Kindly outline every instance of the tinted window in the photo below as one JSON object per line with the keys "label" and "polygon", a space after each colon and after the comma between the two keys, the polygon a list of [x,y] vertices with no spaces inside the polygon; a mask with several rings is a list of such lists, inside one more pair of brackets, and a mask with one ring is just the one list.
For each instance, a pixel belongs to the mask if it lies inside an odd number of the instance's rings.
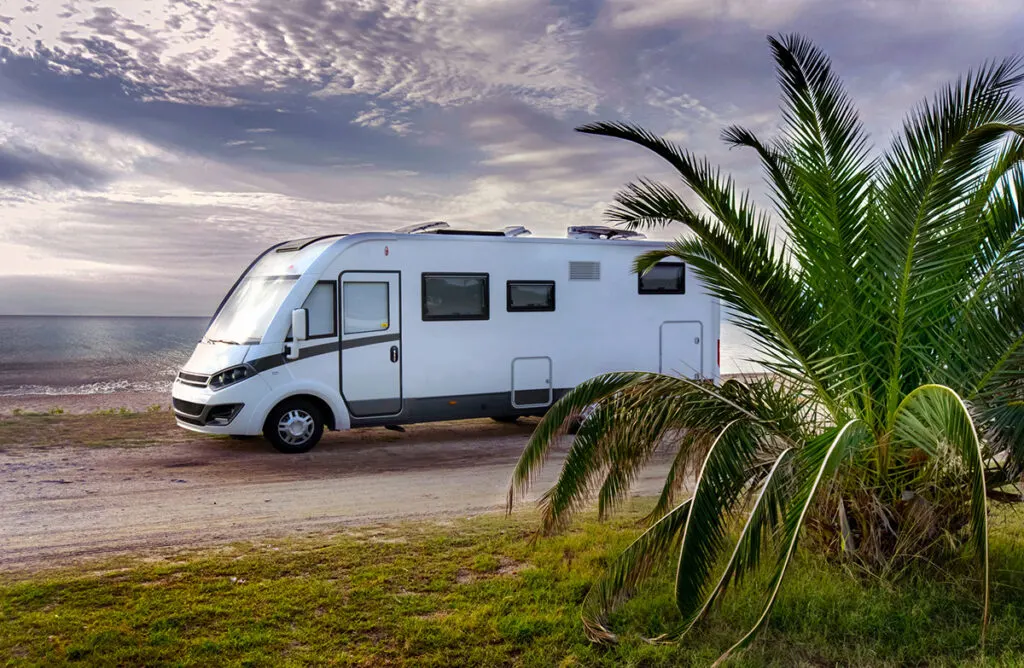
{"label": "tinted window", "polygon": [[387,330],[389,326],[389,285],[385,282],[344,282],[343,287],[343,330],[345,334],[354,334]]}
{"label": "tinted window", "polygon": [[518,311],[555,311],[555,285],[553,281],[508,281],[507,286],[507,310],[511,312]]}
{"label": "tinted window", "polygon": [[336,312],[335,307],[335,284],[331,282],[320,282],[315,285],[302,307],[307,310],[308,330],[308,337],[331,336],[335,335]]}
{"label": "tinted window", "polygon": [[681,263],[662,262],[657,264],[646,273],[639,277],[639,294],[683,294],[685,290],[685,265]]}
{"label": "tinted window", "polygon": [[485,320],[489,318],[488,286],[488,274],[424,274],[422,281],[422,320]]}

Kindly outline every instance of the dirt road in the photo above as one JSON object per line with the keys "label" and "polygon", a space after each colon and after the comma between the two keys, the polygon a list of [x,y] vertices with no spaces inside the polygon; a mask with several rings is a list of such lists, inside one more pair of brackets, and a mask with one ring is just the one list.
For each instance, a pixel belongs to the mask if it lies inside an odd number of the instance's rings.
{"label": "dirt road", "polygon": [[[330,434],[309,454],[288,456],[275,453],[263,440],[237,441],[197,436],[169,426],[156,445],[129,447],[84,447],[72,444],[49,447],[6,447],[0,450],[0,571],[33,570],[111,554],[191,547],[272,536],[286,536],[405,518],[461,516],[502,509],[510,475],[534,424],[500,425],[485,420],[467,422],[412,426],[403,434],[377,429]],[[658,461],[635,486],[638,493],[650,494],[658,492],[668,461]],[[563,451],[559,449],[534,487],[534,498],[550,484],[558,470]]]}

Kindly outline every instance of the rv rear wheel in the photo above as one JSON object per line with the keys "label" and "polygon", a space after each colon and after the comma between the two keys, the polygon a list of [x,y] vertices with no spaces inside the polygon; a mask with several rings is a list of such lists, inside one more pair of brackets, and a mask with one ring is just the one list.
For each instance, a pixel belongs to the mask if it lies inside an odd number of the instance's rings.
{"label": "rv rear wheel", "polygon": [[282,402],[271,411],[264,426],[263,435],[279,452],[290,454],[303,453],[312,449],[321,438],[324,427],[323,419],[317,407],[310,402],[302,399],[295,399]]}

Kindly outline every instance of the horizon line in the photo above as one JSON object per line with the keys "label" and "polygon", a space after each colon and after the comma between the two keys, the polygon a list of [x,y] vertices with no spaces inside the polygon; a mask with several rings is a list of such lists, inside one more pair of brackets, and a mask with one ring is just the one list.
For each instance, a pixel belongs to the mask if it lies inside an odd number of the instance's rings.
{"label": "horizon line", "polygon": [[210,314],[202,315],[187,315],[183,314],[177,315],[159,314],[71,314],[13,313],[0,313],[0,317],[84,317],[135,318],[208,318]]}

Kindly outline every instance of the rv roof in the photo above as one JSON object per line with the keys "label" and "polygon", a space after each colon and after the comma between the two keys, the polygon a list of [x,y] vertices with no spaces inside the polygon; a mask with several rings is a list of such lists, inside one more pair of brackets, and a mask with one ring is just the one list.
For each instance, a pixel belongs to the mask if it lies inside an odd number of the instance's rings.
{"label": "rv roof", "polygon": [[291,252],[301,250],[315,242],[323,239],[347,236],[344,234],[332,234],[326,235],[313,236],[289,241],[282,244],[275,249],[276,253]]}
{"label": "rv roof", "polygon": [[422,234],[449,235],[491,236],[496,236],[503,237],[508,235],[503,231],[471,230],[448,229],[436,229],[423,232]]}

